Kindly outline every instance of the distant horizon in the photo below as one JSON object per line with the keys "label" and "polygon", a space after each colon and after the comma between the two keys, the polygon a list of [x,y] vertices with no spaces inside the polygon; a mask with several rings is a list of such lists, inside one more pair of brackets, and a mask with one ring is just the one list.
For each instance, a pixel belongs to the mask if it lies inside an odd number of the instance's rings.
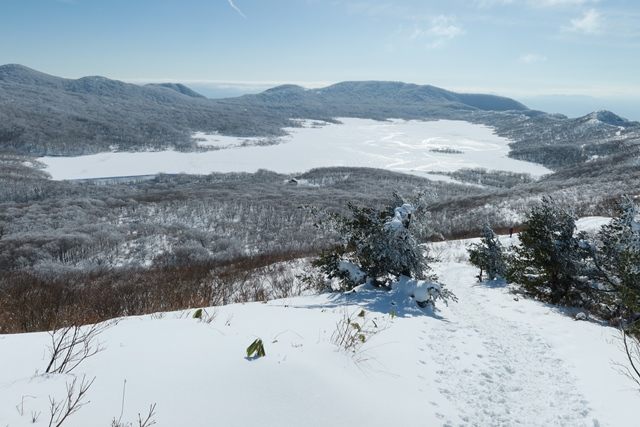
{"label": "distant horizon", "polygon": [[[420,85],[430,85],[454,92],[461,93],[477,93],[493,95],[511,98],[524,104],[531,109],[567,115],[569,117],[580,117],[599,110],[609,110],[622,117],[634,121],[640,121],[640,104],[635,97],[622,98],[608,97],[602,97],[580,94],[556,93],[549,93],[511,94],[489,89],[457,88],[445,87],[430,83],[420,83],[397,80],[376,80],[380,81],[392,81]],[[221,99],[259,93],[274,87],[291,84],[310,89],[327,87],[345,81],[301,82],[275,81],[269,82],[239,81],[195,80],[155,79],[126,79],[116,79],[133,84],[166,83],[180,83],[205,96],[212,99]],[[374,81],[372,80],[351,80],[355,81]]]}
{"label": "distant horizon", "polygon": [[[587,89],[571,91],[561,89],[557,90],[539,90],[530,86],[528,90],[520,89],[496,88],[487,86],[448,85],[430,81],[413,81],[396,78],[362,78],[335,80],[319,80],[315,81],[301,80],[249,80],[205,79],[174,77],[115,76],[106,73],[80,74],[61,74],[37,68],[27,64],[14,63],[46,74],[69,79],[77,79],[92,76],[98,76],[129,83],[140,84],[178,83],[186,85],[205,86],[220,88],[233,88],[244,93],[258,93],[255,91],[264,90],[283,85],[295,85],[310,89],[321,88],[348,81],[367,81],[396,82],[419,85],[429,85],[459,93],[477,93],[508,97],[516,99],[521,98],[544,97],[550,96],[559,97],[581,97],[594,99],[615,98],[633,100],[639,99],[635,94],[608,94],[597,91],[591,91]],[[12,65],[12,62],[0,65]]]}
{"label": "distant horizon", "polygon": [[[514,95],[493,90],[471,89],[445,87],[428,83],[405,82],[400,80],[386,80],[411,84],[436,86],[451,91],[459,93],[479,93],[506,97],[514,99],[524,104],[531,109],[563,114],[569,117],[579,117],[600,110],[609,110],[624,118],[634,121],[640,121],[640,104],[635,97],[622,98],[590,96],[591,95],[558,93],[518,94]],[[293,84],[310,89],[326,87],[341,82],[241,82],[233,81],[229,82],[219,81],[191,81],[187,80],[179,81],[167,79],[118,79],[125,82],[138,84],[157,83],[180,83],[205,96],[212,99],[219,99],[259,93],[265,90],[282,85]]]}
{"label": "distant horizon", "polygon": [[304,86],[320,83],[361,80],[399,81],[433,85],[455,91],[498,94],[519,99],[540,95],[588,96],[600,99],[640,99],[640,81],[636,75],[640,65],[640,4],[626,0],[379,0],[300,1],[296,0],[190,0],[184,3],[173,0],[112,0],[105,2],[90,0],[5,0],[0,18],[0,63],[18,63],[59,76],[74,78],[89,75],[103,75],[123,81],[151,81],[235,83],[244,87],[266,82],[299,83]]}
{"label": "distant horizon", "polygon": [[[448,87],[430,83],[421,83],[398,80],[379,80],[364,79],[348,81],[380,81],[397,82],[420,85],[430,85],[454,92],[461,93],[476,93],[500,96],[511,98],[524,104],[531,109],[563,114],[569,117],[579,117],[600,110],[609,110],[622,117],[634,121],[640,121],[640,106],[635,97],[601,97],[581,94],[559,93],[543,93],[534,90],[527,92],[512,94],[490,89],[457,87]],[[250,94],[256,94],[277,86],[292,84],[309,89],[322,88],[345,81],[233,81],[197,79],[161,78],[119,78],[99,73],[88,75],[58,75],[46,70],[37,69],[27,64],[13,64],[26,67],[46,74],[69,79],[75,79],[91,76],[98,76],[129,83],[142,85],[147,84],[174,83],[182,84],[210,99],[219,99],[235,97]],[[1,65],[13,65],[8,63]]]}

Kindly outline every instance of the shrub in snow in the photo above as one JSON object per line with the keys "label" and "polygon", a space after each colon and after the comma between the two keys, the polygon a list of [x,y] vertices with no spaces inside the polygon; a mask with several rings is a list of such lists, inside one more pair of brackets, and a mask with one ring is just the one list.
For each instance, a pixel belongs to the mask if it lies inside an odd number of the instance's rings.
{"label": "shrub in snow", "polygon": [[[395,204],[379,210],[369,207],[359,207],[352,204],[348,205],[349,215],[331,214],[325,224],[340,236],[340,242],[334,250],[324,253],[313,264],[329,277],[338,279],[342,289],[347,290],[366,282],[376,286],[384,286],[389,287],[402,276],[410,277],[419,280],[435,280],[435,276],[431,275],[429,264],[430,258],[425,254],[425,250],[419,245],[413,229],[417,210],[413,205],[398,199]],[[431,289],[443,296],[451,293],[444,293],[442,287]]]}
{"label": "shrub in snow", "polygon": [[196,309],[192,316],[192,318],[204,323],[208,323],[208,324],[212,323],[216,316],[216,313],[214,309],[211,314],[206,310],[202,308],[197,308],[199,309]]}
{"label": "shrub in snow", "polygon": [[611,317],[620,319],[624,326],[632,327],[638,332],[640,328],[632,324],[640,318],[640,208],[628,197],[624,197],[617,209],[617,214],[608,224],[603,226],[599,233],[594,252],[595,276],[601,286],[610,292],[603,293],[611,309]]}
{"label": "shrub in snow", "polygon": [[589,304],[592,298],[592,290],[588,281],[583,277],[584,261],[587,255],[582,244],[582,237],[573,235],[576,229],[574,216],[549,198],[545,197],[540,205],[534,206],[527,216],[525,230],[520,233],[520,245],[516,247],[508,265],[507,278],[511,281],[521,285],[526,292],[540,299],[556,304],[563,304],[583,306]]}
{"label": "shrub in snow", "polygon": [[637,337],[635,337],[627,333],[627,331],[622,330],[622,340],[628,363],[627,365],[620,365],[622,372],[635,382],[640,389],[640,342]]}
{"label": "shrub in snow", "polygon": [[414,207],[406,203],[396,208],[388,207],[381,210],[348,204],[349,215],[331,214],[326,224],[340,236],[340,242],[337,248],[322,255],[315,263],[330,277],[341,279],[344,288],[348,289],[367,280],[377,285],[388,284],[401,275],[423,278],[428,276],[429,268],[423,250],[418,244],[410,228]]}
{"label": "shrub in snow", "polygon": [[316,263],[330,278],[340,278],[345,288],[351,288],[355,285],[368,281],[376,285],[388,285],[402,275],[423,279],[429,277],[428,258],[418,243],[412,228],[416,209],[412,204],[402,203],[398,207],[388,206],[380,210],[369,207],[361,207],[349,204],[349,215],[331,214],[326,224],[341,237],[337,248],[322,255]]}
{"label": "shrub in snow", "polygon": [[582,312],[578,312],[574,317],[576,321],[577,320],[584,321],[588,319],[588,317],[586,313]]}
{"label": "shrub in snow", "polygon": [[493,280],[504,276],[506,270],[502,246],[499,240],[488,224],[483,227],[481,242],[470,245],[468,249],[470,263],[480,269],[479,280],[482,281],[483,272],[486,272],[488,280]]}
{"label": "shrub in snow", "polygon": [[255,339],[249,346],[246,350],[247,358],[251,358],[255,357],[256,358],[264,357],[267,355],[266,354],[263,343],[261,339]]}
{"label": "shrub in snow", "polygon": [[54,374],[69,374],[88,359],[103,351],[104,348],[99,341],[99,336],[114,324],[113,322],[104,322],[104,323],[85,326],[81,326],[75,325],[52,330],[48,332],[50,343],[48,347],[47,364],[45,369],[45,373]]}
{"label": "shrub in snow", "polygon": [[[65,423],[84,406],[90,403],[87,399],[87,394],[96,378],[88,380],[86,375],[83,375],[78,383],[78,377],[73,376],[72,380],[66,383],[66,394],[61,400],[49,395],[49,403],[48,426],[60,427],[67,424]],[[32,417],[37,421],[39,414],[32,413]]]}
{"label": "shrub in snow", "polygon": [[346,260],[348,256],[345,252],[343,247],[339,247],[331,251],[322,253],[312,264],[317,267],[330,279],[337,279],[342,290],[349,290],[365,282],[367,275],[353,262]]}
{"label": "shrub in snow", "polygon": [[442,300],[446,304],[449,299],[457,302],[457,299],[453,293],[439,284],[432,281],[412,279],[406,276],[401,276],[398,280],[392,284],[392,288],[394,291],[402,293],[414,299],[419,306],[424,307],[430,306],[434,307],[437,300]]}
{"label": "shrub in snow", "polygon": [[[135,427],[150,427],[156,424],[155,418],[156,414],[156,403],[151,404],[145,417],[138,413],[138,418]],[[122,421],[121,417],[118,419],[113,419],[110,427],[134,427],[134,424],[131,422]]]}
{"label": "shrub in snow", "polygon": [[350,314],[345,312],[342,317],[336,324],[336,328],[333,333],[331,338],[331,342],[343,350],[357,355],[363,345],[376,334],[386,328],[386,325],[380,318],[368,316],[363,308],[359,312]]}

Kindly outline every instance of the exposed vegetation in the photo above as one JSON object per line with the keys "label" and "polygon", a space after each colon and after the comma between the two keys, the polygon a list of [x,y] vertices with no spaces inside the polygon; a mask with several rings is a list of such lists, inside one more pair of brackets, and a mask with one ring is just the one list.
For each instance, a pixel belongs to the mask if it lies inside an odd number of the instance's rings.
{"label": "exposed vegetation", "polygon": [[481,269],[480,278],[483,270],[488,272],[489,279],[500,276],[501,271],[506,271],[506,278],[525,294],[546,302],[574,307],[580,307],[620,328],[626,333],[637,337],[640,333],[638,326],[640,314],[640,210],[634,200],[626,196],[619,202],[614,218],[595,235],[576,230],[576,217],[568,208],[547,197],[543,198],[541,203],[531,208],[527,215],[523,230],[519,235],[519,243],[505,253],[491,230],[486,226],[482,242],[469,247],[470,262]]}
{"label": "exposed vegetation", "polygon": [[583,280],[583,266],[587,255],[583,249],[581,242],[584,236],[575,236],[576,228],[574,215],[545,196],[540,205],[533,207],[526,218],[526,229],[519,234],[520,244],[515,249],[509,264],[508,279],[522,285],[526,292],[536,297],[557,304],[578,305],[591,299],[587,295],[591,292],[590,284]]}
{"label": "exposed vegetation", "polygon": [[479,281],[483,281],[483,273],[486,273],[487,280],[494,280],[505,276],[506,270],[504,251],[499,240],[491,228],[487,224],[483,228],[481,242],[470,245],[468,249],[470,263],[480,269],[478,277]]}
{"label": "exposed vegetation", "polygon": [[380,210],[369,207],[361,207],[348,203],[349,215],[329,214],[322,224],[340,236],[340,243],[337,248],[325,252],[315,263],[329,278],[339,278],[343,289],[350,289],[357,285],[367,281],[377,286],[388,286],[402,275],[419,279],[426,279],[429,275],[428,257],[424,255],[423,250],[419,245],[413,230],[416,226],[411,223],[416,222],[419,214],[414,206],[397,199],[395,203],[385,206]]}

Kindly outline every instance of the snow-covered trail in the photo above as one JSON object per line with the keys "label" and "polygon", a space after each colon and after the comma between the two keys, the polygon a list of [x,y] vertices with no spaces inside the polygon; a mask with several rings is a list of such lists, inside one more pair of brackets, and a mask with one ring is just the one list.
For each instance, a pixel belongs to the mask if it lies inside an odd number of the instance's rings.
{"label": "snow-covered trail", "polygon": [[[231,305],[207,310],[217,315],[210,325],[191,318],[189,312],[126,318],[100,336],[105,350],[86,362],[74,374],[96,377],[87,405],[65,423],[64,427],[107,425],[120,414],[124,379],[128,382],[123,420],[132,420],[151,403],[157,403],[157,426],[243,426],[255,423],[265,426],[447,426],[536,426],[637,427],[640,393],[630,380],[616,370],[613,363],[625,363],[624,354],[616,341],[617,331],[592,322],[576,321],[552,307],[526,299],[516,300],[507,288],[476,283],[476,270],[464,261],[467,241],[437,243],[436,250],[442,261],[435,265],[436,274],[460,299],[431,315],[398,296],[371,289],[344,295],[327,294],[259,303]],[[0,335],[0,426],[45,426],[49,396],[61,398],[71,375],[36,375],[45,366],[47,334]],[[364,308],[367,316],[382,325],[380,332],[370,337],[356,357],[338,350],[330,339],[344,313],[355,314]],[[251,361],[244,357],[245,348],[257,337],[264,339],[267,357]],[[31,424],[31,413],[42,413],[38,422]]]}
{"label": "snow-covered trail", "polygon": [[[440,280],[456,293],[460,301],[443,309],[445,326],[423,329],[424,347],[438,366],[438,390],[454,404],[462,422],[454,425],[475,426],[508,426],[515,425],[540,426],[638,426],[640,422],[633,408],[640,402],[640,393],[618,367],[626,365],[617,330],[592,322],[576,321],[559,308],[515,296],[503,283],[477,283],[477,270],[466,263],[465,247],[470,241],[453,241],[440,244],[442,262],[435,267]],[[503,246],[517,243],[517,237],[500,236]],[[605,218],[594,218],[600,226]],[[586,229],[582,220],[578,224],[580,229]]]}
{"label": "snow-covered trail", "polygon": [[436,383],[439,391],[455,404],[464,426],[512,426],[516,425],[545,426],[572,426],[593,425],[589,403],[580,392],[564,361],[556,354],[541,330],[533,325],[512,320],[503,315],[507,305],[502,305],[492,310],[495,298],[489,294],[497,290],[482,289],[484,285],[473,283],[473,273],[465,266],[450,266],[439,274],[444,283],[460,282],[455,288],[458,298],[465,303],[451,305],[446,325],[440,328],[425,327],[422,331],[425,351],[431,354],[438,366]]}

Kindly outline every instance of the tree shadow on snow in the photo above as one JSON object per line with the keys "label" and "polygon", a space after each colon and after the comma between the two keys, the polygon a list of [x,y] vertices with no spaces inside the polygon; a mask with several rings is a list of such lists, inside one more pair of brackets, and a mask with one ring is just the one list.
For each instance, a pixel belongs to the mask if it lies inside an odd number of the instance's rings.
{"label": "tree shadow on snow", "polygon": [[[548,309],[552,312],[565,316],[574,320],[579,320],[597,324],[603,326],[612,326],[608,321],[590,315],[588,310],[583,307],[577,307],[557,305],[552,304],[547,302],[536,301]],[[578,319],[577,316],[579,313],[583,313],[586,317],[583,319]]]}
{"label": "tree shadow on snow", "polygon": [[489,288],[507,288],[508,284],[506,280],[499,278],[501,279],[488,280],[474,283],[473,287],[474,286],[481,286]]}
{"label": "tree shadow on snow", "polygon": [[[438,309],[434,309],[430,304],[425,307],[421,307],[411,298],[396,292],[372,288],[366,288],[345,292],[339,292],[333,293],[328,297],[329,301],[321,304],[299,305],[291,305],[291,307],[299,308],[320,309],[331,309],[343,307],[351,305],[359,307],[367,311],[404,318],[413,317],[427,316],[447,322],[447,320],[438,313]],[[444,304],[440,300],[438,304]]]}

